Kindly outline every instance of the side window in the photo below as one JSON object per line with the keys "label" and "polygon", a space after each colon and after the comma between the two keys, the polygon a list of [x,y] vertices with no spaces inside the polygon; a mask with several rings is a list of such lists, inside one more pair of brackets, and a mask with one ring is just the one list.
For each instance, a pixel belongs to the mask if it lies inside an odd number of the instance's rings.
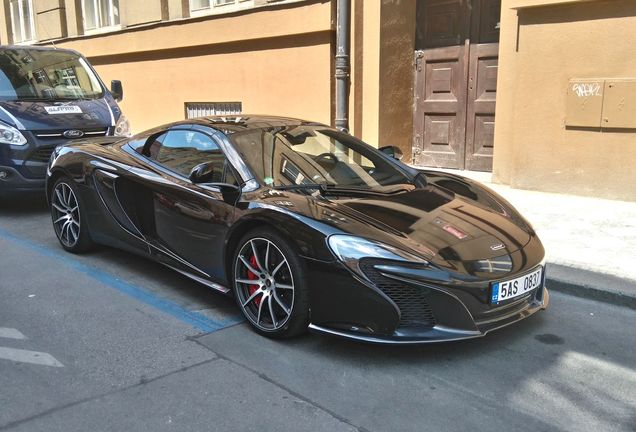
{"label": "side window", "polygon": [[148,142],[144,148],[144,155],[166,168],[187,178],[194,167],[202,163],[212,163],[214,172],[213,182],[224,182],[226,168],[226,158],[216,143],[208,136],[199,132],[187,130],[172,130],[154,138],[153,142]]}

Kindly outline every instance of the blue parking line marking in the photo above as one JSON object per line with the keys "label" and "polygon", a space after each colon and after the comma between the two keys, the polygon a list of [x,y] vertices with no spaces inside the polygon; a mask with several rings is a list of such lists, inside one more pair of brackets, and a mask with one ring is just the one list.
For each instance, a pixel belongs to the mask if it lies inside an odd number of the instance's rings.
{"label": "blue parking line marking", "polygon": [[66,266],[86,275],[99,282],[165,313],[203,332],[214,332],[228,327],[243,321],[242,317],[236,316],[220,320],[214,320],[194,311],[189,311],[176,303],[158,296],[140,287],[124,281],[107,272],[90,265],[85,264],[71,257],[68,253],[54,250],[30,240],[18,237],[0,227],[0,237],[22,247],[44,256],[57,260]]}

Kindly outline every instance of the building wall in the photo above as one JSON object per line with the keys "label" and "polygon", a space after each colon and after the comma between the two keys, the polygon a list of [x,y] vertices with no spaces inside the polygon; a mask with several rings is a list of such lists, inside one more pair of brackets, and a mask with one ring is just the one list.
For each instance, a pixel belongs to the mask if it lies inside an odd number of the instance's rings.
{"label": "building wall", "polygon": [[[113,79],[122,80],[125,98],[121,105],[135,132],[184,118],[184,102],[242,102],[243,113],[265,113],[299,117],[333,124],[335,98],[333,74],[336,0],[256,0],[238,3],[241,9],[250,4],[255,7],[223,13],[206,15],[190,12],[188,0],[119,0],[119,26],[101,31],[84,31],[81,0],[34,0],[37,44],[76,49],[88,58],[107,85]],[[412,63],[416,0],[375,1],[352,0],[350,115],[350,132],[373,145],[399,145],[409,159],[412,131]],[[0,10],[0,40],[11,43],[11,28],[5,7]],[[228,11],[224,6],[217,11]]]}
{"label": "building wall", "polygon": [[[124,88],[124,99],[121,105],[135,132],[185,118],[184,102],[242,102],[243,113],[266,114],[300,117],[330,123],[332,118],[332,3],[327,0],[292,0],[272,2],[261,0],[239,4],[241,9],[232,9],[227,13],[191,16],[187,0],[119,0],[120,27],[84,35],[80,2],[75,0],[34,0],[38,44],[46,45],[53,41],[57,47],[75,49],[87,57],[107,85],[114,79],[122,80]],[[4,7],[0,17],[7,26],[0,26],[0,41],[11,41],[11,26]],[[224,7],[217,9],[222,12],[229,10]]]}
{"label": "building wall", "polygon": [[395,145],[401,148],[404,154],[403,161],[410,161],[413,129],[413,58],[415,31],[415,18],[416,0],[388,0],[376,1],[352,0],[351,77],[350,106],[350,132],[375,146]]}
{"label": "building wall", "polygon": [[[66,42],[62,46],[76,49],[86,55],[106,83],[113,79],[122,79],[126,97],[121,105],[136,132],[167,122],[184,119],[184,102],[243,102],[243,113],[260,113],[295,116],[330,123],[331,117],[331,44],[331,9],[328,2],[300,2],[285,7],[254,9],[235,14],[186,19],[109,34]],[[137,11],[133,16],[142,16]]]}
{"label": "building wall", "polygon": [[629,0],[549,1],[503,0],[495,140],[494,180],[514,187],[636,201],[636,129],[569,128],[565,126],[566,98],[568,83],[571,78],[636,78],[636,57],[633,53],[633,41],[636,36],[636,2]]}
{"label": "building wall", "polygon": [[414,83],[414,64],[413,66],[416,26],[416,0],[382,0],[380,40],[379,112],[379,146],[392,145],[400,147],[404,155],[402,160],[410,162],[412,158],[411,154],[413,137]]}

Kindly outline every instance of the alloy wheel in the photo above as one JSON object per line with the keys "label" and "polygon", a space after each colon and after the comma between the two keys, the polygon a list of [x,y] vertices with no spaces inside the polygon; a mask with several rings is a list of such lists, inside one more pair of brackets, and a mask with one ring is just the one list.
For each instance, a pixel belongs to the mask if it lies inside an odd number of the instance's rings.
{"label": "alloy wheel", "polygon": [[53,193],[51,202],[53,217],[53,222],[56,234],[63,245],[70,248],[74,246],[78,243],[80,235],[80,212],[77,198],[69,185],[63,182],[61,182],[56,185]]}
{"label": "alloy wheel", "polygon": [[287,324],[291,317],[294,304],[294,283],[290,264],[280,249],[270,240],[258,237],[250,239],[244,243],[237,256],[234,268],[235,274],[236,292],[239,304],[247,318],[259,329],[266,332],[272,332],[280,330]]}

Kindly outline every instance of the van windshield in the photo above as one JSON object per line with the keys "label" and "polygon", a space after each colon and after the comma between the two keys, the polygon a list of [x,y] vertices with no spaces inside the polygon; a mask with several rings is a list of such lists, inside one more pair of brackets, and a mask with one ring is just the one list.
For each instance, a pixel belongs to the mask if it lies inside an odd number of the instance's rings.
{"label": "van windshield", "polygon": [[22,49],[0,49],[0,100],[6,101],[25,100],[65,100],[94,99],[103,97],[104,91],[97,77],[84,59],[76,54],[61,50],[38,50],[26,48]]}

